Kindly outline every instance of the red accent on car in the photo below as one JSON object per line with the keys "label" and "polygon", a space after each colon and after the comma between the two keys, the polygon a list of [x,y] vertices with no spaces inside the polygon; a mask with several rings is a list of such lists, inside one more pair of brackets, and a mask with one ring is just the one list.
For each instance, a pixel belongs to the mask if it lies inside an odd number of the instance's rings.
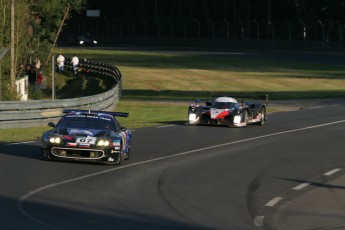
{"label": "red accent on car", "polygon": [[63,138],[65,140],[73,140],[76,138],[74,136],[64,135]]}
{"label": "red accent on car", "polygon": [[227,110],[225,111],[224,111],[218,114],[215,118],[216,119],[223,119],[231,113]]}

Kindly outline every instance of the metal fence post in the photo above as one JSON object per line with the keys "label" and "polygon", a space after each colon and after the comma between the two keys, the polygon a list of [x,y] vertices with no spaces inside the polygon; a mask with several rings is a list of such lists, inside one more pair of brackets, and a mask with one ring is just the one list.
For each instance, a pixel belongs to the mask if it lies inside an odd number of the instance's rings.
{"label": "metal fence post", "polygon": [[52,100],[55,100],[55,55],[52,55]]}

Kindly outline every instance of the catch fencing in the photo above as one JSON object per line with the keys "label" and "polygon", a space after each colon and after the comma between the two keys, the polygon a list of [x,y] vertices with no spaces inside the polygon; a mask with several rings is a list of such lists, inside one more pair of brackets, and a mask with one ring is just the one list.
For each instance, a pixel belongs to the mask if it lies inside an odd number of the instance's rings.
{"label": "catch fencing", "polygon": [[[116,81],[109,91],[99,94],[85,97],[65,99],[47,100],[12,101],[4,101],[0,102],[0,129],[36,127],[46,126],[49,121],[56,122],[61,117],[63,109],[77,109],[96,110],[113,111],[116,107],[122,92],[122,84],[121,73],[117,67],[111,65],[88,61],[81,61],[79,67],[79,73],[81,74],[85,73],[102,77],[111,77]],[[65,65],[66,70],[73,68],[69,58],[67,59]]]}

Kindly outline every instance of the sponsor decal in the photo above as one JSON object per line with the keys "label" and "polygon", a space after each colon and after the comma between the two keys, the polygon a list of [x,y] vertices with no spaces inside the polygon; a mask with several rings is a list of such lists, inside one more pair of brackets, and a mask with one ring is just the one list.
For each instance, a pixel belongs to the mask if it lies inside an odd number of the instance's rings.
{"label": "sponsor decal", "polygon": [[79,137],[76,139],[76,143],[78,143],[80,145],[94,145],[96,142],[97,137],[96,139],[96,137],[88,136],[86,137]]}
{"label": "sponsor decal", "polygon": [[68,142],[67,141],[66,146],[71,147],[76,147],[77,145],[77,143],[74,143]]}
{"label": "sponsor decal", "polygon": [[84,144],[82,143],[78,145],[80,146],[78,147],[83,148],[90,148],[90,144]]}
{"label": "sponsor decal", "polygon": [[74,137],[73,136],[65,135],[63,137],[64,140],[74,140]]}
{"label": "sponsor decal", "polygon": [[229,115],[229,111],[228,110],[218,109],[212,109],[211,112],[211,119],[218,119],[223,118],[228,115]]}
{"label": "sponsor decal", "polygon": [[114,141],[112,145],[115,146],[121,146],[120,141]]}

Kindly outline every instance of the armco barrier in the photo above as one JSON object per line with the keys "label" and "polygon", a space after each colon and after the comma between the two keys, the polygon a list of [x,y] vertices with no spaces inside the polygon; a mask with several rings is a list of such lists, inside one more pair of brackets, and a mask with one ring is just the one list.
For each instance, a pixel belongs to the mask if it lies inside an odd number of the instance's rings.
{"label": "armco barrier", "polygon": [[[42,100],[20,101],[6,101],[0,102],[0,128],[18,128],[33,127],[46,126],[49,121],[56,121],[61,117],[63,109],[76,109],[99,110],[111,111],[115,109],[121,95],[122,87],[121,72],[114,66],[100,63],[85,61],[81,61],[79,68],[79,72],[97,75],[97,76],[112,77],[115,79],[115,85],[108,91],[100,94],[78,98],[51,100]],[[69,59],[66,60],[66,69],[71,69],[72,67]]]}

